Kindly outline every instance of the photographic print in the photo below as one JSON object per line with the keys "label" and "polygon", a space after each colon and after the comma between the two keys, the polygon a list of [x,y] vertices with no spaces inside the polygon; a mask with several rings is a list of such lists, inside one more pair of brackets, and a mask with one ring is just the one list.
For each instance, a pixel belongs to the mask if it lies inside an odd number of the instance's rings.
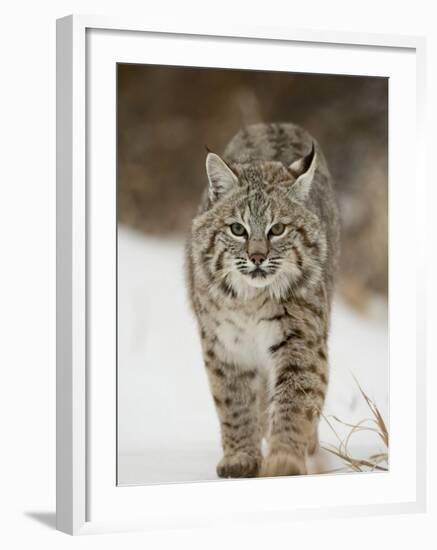
{"label": "photographic print", "polygon": [[151,65],[117,64],[117,484],[126,485],[300,475],[383,472],[389,469],[388,250],[388,78]]}

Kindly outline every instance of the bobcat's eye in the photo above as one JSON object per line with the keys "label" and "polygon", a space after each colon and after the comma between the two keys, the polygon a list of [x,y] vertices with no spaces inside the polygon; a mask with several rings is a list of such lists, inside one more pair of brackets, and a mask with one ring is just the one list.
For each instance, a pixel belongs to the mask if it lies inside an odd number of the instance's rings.
{"label": "bobcat's eye", "polygon": [[246,231],[243,225],[237,222],[230,225],[231,232],[236,236],[240,236],[239,237],[246,235]]}
{"label": "bobcat's eye", "polygon": [[275,223],[270,229],[269,233],[273,236],[279,236],[283,234],[285,230],[285,225],[282,223]]}

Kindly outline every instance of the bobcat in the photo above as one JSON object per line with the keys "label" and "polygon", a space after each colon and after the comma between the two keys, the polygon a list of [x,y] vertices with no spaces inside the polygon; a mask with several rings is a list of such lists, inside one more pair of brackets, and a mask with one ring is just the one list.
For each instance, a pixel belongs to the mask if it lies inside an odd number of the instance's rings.
{"label": "bobcat", "polygon": [[[244,477],[307,474],[306,458],[318,445],[318,424],[328,384],[328,355],[327,344],[332,296],[339,254],[339,220],[333,185],[325,160],[318,144],[305,130],[291,123],[254,124],[242,130],[230,141],[222,157],[210,151],[205,159],[209,185],[193,223],[187,250],[187,277],[191,303],[198,321],[204,360],[212,394],[220,422],[223,456],[217,467],[219,477]],[[267,440],[267,452],[262,456],[262,438]]]}

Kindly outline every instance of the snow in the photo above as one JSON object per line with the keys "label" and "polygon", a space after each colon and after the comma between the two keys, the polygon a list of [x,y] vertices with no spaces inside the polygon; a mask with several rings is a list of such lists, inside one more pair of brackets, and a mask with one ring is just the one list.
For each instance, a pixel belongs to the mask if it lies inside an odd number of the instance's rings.
{"label": "snow", "polygon": [[[118,237],[118,483],[124,485],[210,480],[217,479],[215,468],[221,455],[219,428],[202,361],[195,319],[189,308],[184,281],[184,241],[147,237],[120,226]],[[369,410],[352,375],[356,377],[363,389],[377,404],[384,418],[388,420],[388,332],[386,303],[376,301],[367,316],[359,314],[337,299],[334,304],[330,342],[330,384],[324,412],[354,424],[369,416]],[[351,447],[353,454],[364,458],[383,449],[378,435],[366,432],[353,437]],[[310,473],[325,472],[339,466],[339,462],[322,449],[310,462]],[[336,443],[336,436],[323,419],[320,426],[321,443]],[[342,436],[346,429],[335,424]]]}

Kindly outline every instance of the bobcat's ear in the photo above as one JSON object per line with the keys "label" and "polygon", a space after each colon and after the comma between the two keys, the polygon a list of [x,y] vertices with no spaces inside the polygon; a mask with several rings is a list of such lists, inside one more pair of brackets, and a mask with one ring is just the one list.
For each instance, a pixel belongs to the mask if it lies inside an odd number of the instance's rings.
{"label": "bobcat's ear", "polygon": [[298,200],[303,201],[308,197],[314,176],[317,162],[317,155],[313,141],[311,151],[307,155],[291,163],[288,168],[290,172],[296,179],[290,189],[290,195]]}
{"label": "bobcat's ear", "polygon": [[229,191],[238,184],[238,178],[225,162],[215,153],[209,152],[206,159],[206,169],[209,181],[209,194],[212,201],[213,201]]}

